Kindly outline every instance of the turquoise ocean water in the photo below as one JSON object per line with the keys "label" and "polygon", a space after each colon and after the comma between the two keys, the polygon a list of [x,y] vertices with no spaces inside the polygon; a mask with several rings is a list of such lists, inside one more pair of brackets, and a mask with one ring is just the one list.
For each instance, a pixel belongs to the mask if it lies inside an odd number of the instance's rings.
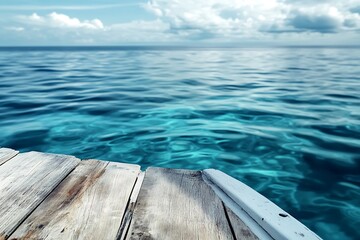
{"label": "turquoise ocean water", "polygon": [[194,169],[217,168],[246,183],[279,205],[325,239],[360,239],[360,115],[360,48],[291,48],[213,49],[124,47],[120,48],[0,48],[0,145],[24,151],[33,150],[74,155],[80,158],[92,158],[140,164],[144,168],[151,166]]}

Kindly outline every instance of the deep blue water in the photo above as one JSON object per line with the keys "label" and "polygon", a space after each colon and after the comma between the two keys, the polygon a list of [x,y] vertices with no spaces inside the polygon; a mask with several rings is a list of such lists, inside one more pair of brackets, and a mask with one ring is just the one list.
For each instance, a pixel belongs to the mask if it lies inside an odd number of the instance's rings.
{"label": "deep blue water", "polygon": [[151,166],[194,169],[217,168],[248,184],[279,205],[325,239],[360,239],[360,120],[360,48],[296,48],[230,49],[158,49],[146,48],[126,48],[44,49],[0,49],[0,145],[24,151],[33,150],[74,155],[80,158],[94,158],[140,164],[145,168]]}

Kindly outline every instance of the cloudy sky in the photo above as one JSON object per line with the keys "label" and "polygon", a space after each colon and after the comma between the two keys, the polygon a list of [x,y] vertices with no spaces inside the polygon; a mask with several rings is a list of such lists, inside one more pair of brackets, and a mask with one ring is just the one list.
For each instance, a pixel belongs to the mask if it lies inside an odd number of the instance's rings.
{"label": "cloudy sky", "polygon": [[216,44],[241,46],[246,45],[360,45],[360,0],[195,0],[60,0],[0,0],[0,45],[4,46],[15,45],[91,45],[154,44],[166,45],[179,44]]}

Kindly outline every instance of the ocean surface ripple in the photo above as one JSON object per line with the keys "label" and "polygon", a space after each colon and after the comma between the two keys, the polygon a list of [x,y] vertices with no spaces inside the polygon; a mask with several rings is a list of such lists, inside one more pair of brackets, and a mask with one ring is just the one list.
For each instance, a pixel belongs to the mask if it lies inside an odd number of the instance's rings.
{"label": "ocean surface ripple", "polygon": [[33,150],[74,155],[80,158],[94,158],[139,164],[144,168],[151,166],[194,169],[217,168],[248,184],[283,208],[325,239],[360,239],[360,123],[360,49],[314,48],[238,49],[188,49],[173,51],[144,49],[138,50],[122,48],[121,51],[101,49],[88,51],[56,50],[49,51],[13,49],[9,51],[0,51],[0,145],[24,151]]}

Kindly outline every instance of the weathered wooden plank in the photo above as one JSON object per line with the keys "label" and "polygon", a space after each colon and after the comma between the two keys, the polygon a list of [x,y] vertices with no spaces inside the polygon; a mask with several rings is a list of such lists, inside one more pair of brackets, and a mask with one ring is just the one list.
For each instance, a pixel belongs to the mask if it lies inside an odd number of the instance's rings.
{"label": "weathered wooden plank", "polygon": [[16,151],[12,149],[6,148],[0,148],[0,166],[15,156],[20,152],[18,151]]}
{"label": "weathered wooden plank", "polygon": [[225,207],[228,217],[234,233],[236,237],[236,239],[240,240],[257,240],[259,239],[249,228],[242,220],[227,207]]}
{"label": "weathered wooden plank", "polygon": [[21,153],[1,166],[0,177],[0,239],[6,239],[16,228],[43,200],[65,177],[71,171],[76,167],[80,160],[74,157],[62,155],[46,154],[37,152]]}
{"label": "weathered wooden plank", "polygon": [[117,235],[130,195],[137,177],[140,171],[140,167],[136,165],[132,165],[92,160],[82,161],[79,165],[44,201],[24,222],[14,233],[10,239],[108,239],[115,239]]}
{"label": "weathered wooden plank", "polygon": [[202,179],[201,172],[195,171],[154,168],[149,168],[146,172],[145,176],[134,211],[133,218],[127,238],[128,239],[202,239],[210,240],[219,239],[234,239],[221,201],[214,192]]}

